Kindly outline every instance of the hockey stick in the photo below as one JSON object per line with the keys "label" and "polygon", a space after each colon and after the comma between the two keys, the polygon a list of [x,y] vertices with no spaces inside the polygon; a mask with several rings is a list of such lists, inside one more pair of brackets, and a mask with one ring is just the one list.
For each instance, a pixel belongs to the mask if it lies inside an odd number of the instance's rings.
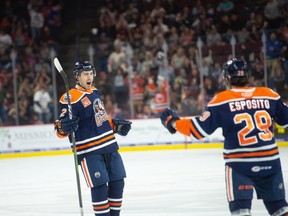
{"label": "hockey stick", "polygon": [[[72,132],[72,140],[73,150],[74,160],[76,175],[77,184],[79,203],[81,216],[83,216],[83,207],[82,198],[80,181],[79,174],[78,162],[77,158],[76,145],[75,136],[75,132]],[[55,57],[54,60],[54,65],[58,71],[61,75],[63,79],[65,84],[67,100],[68,104],[68,111],[69,119],[72,119],[73,115],[72,113],[72,109],[69,92],[69,84],[67,76],[62,67],[57,57]]]}

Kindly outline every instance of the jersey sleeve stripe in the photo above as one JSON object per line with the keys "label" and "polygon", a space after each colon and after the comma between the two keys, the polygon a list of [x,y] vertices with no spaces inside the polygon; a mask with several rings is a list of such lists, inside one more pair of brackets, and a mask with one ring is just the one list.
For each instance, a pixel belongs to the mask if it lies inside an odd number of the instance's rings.
{"label": "jersey sleeve stripe", "polygon": [[204,137],[208,136],[208,135],[202,128],[197,121],[195,117],[192,117],[192,121],[195,126],[196,129],[197,127],[197,131],[198,130],[201,135],[202,133],[202,137]]}

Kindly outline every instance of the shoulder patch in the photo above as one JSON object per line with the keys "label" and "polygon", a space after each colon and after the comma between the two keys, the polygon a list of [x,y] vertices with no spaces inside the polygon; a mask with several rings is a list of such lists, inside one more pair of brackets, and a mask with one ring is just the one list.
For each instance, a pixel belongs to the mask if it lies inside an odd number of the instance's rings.
{"label": "shoulder patch", "polygon": [[[71,103],[71,104],[75,103],[80,100],[85,93],[85,92],[80,91],[76,89],[72,89],[69,91],[69,95]],[[61,102],[59,103],[67,104],[68,102],[67,94],[65,92],[61,97],[59,101]]]}
{"label": "shoulder patch", "polygon": [[208,118],[210,118],[208,117],[212,114],[208,111],[204,111],[206,112],[203,112],[199,119],[200,121],[204,121]]}

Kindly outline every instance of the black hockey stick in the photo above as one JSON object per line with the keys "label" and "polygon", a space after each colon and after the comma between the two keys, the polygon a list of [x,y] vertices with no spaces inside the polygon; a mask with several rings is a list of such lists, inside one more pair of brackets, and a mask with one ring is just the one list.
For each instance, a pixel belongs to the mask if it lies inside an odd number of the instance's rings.
{"label": "black hockey stick", "polygon": [[[83,216],[83,207],[81,189],[80,180],[79,176],[79,172],[76,147],[75,134],[73,131],[71,136],[72,138],[73,151],[75,166],[76,176],[78,193],[79,203],[81,216]],[[67,100],[68,104],[68,111],[69,119],[72,119],[73,116],[72,109],[69,92],[69,84],[67,76],[62,67],[57,57],[55,57],[54,60],[54,65],[58,71],[61,75],[63,79],[65,84]]]}

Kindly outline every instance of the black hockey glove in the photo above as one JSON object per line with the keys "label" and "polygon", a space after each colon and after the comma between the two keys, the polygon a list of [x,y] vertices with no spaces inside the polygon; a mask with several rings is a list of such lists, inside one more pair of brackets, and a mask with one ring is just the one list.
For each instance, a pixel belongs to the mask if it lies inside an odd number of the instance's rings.
{"label": "black hockey glove", "polygon": [[64,136],[65,135],[67,135],[73,132],[77,131],[78,127],[79,118],[75,116],[73,116],[72,119],[66,118],[60,120],[55,122],[57,131],[60,134]]}
{"label": "black hockey glove", "polygon": [[114,125],[113,131],[118,134],[124,136],[126,136],[128,133],[130,131],[132,122],[125,120],[112,119],[112,121]]}
{"label": "black hockey glove", "polygon": [[171,134],[177,133],[176,132],[176,130],[172,125],[175,121],[180,119],[177,113],[173,110],[166,108],[168,109],[164,109],[166,110],[162,112],[160,116],[161,122],[162,123],[164,127],[166,127]]}

